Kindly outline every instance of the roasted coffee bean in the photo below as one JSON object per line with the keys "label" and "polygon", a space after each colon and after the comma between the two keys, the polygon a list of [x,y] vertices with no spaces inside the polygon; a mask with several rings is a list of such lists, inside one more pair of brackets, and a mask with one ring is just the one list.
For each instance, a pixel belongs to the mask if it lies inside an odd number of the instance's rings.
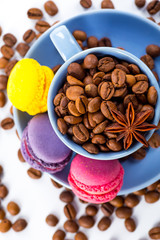
{"label": "roasted coffee bean", "polygon": [[116,196],[112,201],[111,199],[110,204],[113,205],[113,206],[118,208],[123,206],[124,202],[124,198],[121,196]]}
{"label": "roasted coffee bean", "polygon": [[158,181],[152,184],[147,187],[147,190],[150,191],[156,190],[157,186],[160,182],[160,181]]}
{"label": "roasted coffee bean", "polygon": [[119,97],[124,98],[127,94],[128,92],[127,87],[125,84],[124,87],[118,88],[116,88],[114,93],[113,97]]}
{"label": "roasted coffee bean", "polygon": [[27,43],[31,43],[35,38],[36,37],[36,33],[31,29],[30,29],[26,31],[23,36],[23,40]]}
{"label": "roasted coffee bean", "polygon": [[86,207],[85,211],[87,215],[92,216],[92,217],[96,215],[98,211],[97,207],[91,204],[90,204]]}
{"label": "roasted coffee bean", "polygon": [[98,89],[96,85],[92,83],[91,84],[87,84],[85,87],[85,93],[86,93],[88,97],[96,97],[98,94]]}
{"label": "roasted coffee bean", "polygon": [[131,218],[127,218],[126,220],[125,218],[125,226],[128,231],[131,232],[135,231],[136,227],[135,221]]}
{"label": "roasted coffee bean", "polygon": [[143,147],[141,148],[132,154],[131,155],[134,159],[139,160],[141,160],[145,158],[146,154],[147,154],[145,149]]}
{"label": "roasted coffee bean", "polygon": [[147,95],[147,99],[149,103],[150,104],[154,106],[155,105],[156,105],[158,95],[157,97],[157,91],[154,86],[151,86],[148,90]]}
{"label": "roasted coffee bean", "polygon": [[0,25],[0,37],[2,34],[2,27]]}
{"label": "roasted coffee bean", "polygon": [[18,61],[15,59],[9,62],[8,63],[5,68],[5,72],[7,76],[9,76],[11,71],[15,65]]}
{"label": "roasted coffee bean", "polygon": [[57,65],[52,68],[52,70],[54,73],[55,74],[59,69],[62,65],[60,64]]}
{"label": "roasted coffee bean", "polygon": [[134,194],[140,196],[145,195],[146,191],[146,188],[133,192]]}
{"label": "roasted coffee bean", "polygon": [[[128,104],[131,102],[136,110],[136,108],[137,108],[139,103],[138,102],[137,98],[136,98],[135,94],[130,94],[126,96],[123,101],[124,107],[127,108]],[[133,86],[135,86],[134,84]]]}
{"label": "roasted coffee bean", "polygon": [[140,74],[140,70],[138,66],[134,64],[129,64],[128,67],[131,73],[135,75],[138,74]]}
{"label": "roasted coffee bean", "polygon": [[71,100],[76,101],[76,100],[79,96],[84,94],[84,89],[82,87],[78,86],[69,86],[71,87],[67,88],[66,93],[66,95],[70,101]]}
{"label": "roasted coffee bean", "polygon": [[65,96],[61,99],[60,103],[60,107],[63,109],[67,109],[69,101],[69,99]]}
{"label": "roasted coffee bean", "polygon": [[120,69],[121,70],[127,74],[131,73],[130,72],[129,69],[125,66],[121,64],[116,64],[116,69]]}
{"label": "roasted coffee bean", "polygon": [[9,33],[8,33],[3,36],[3,40],[6,45],[10,47],[12,47],[16,44],[17,40],[15,36],[13,34]]}
{"label": "roasted coffee bean", "polygon": [[5,219],[3,219],[0,223],[0,232],[4,233],[9,231],[12,225],[10,221],[11,220]]}
{"label": "roasted coffee bean", "polygon": [[97,69],[95,68],[90,68],[89,71],[90,76],[92,76],[93,78],[93,76],[97,71]]}
{"label": "roasted coffee bean", "polygon": [[76,138],[82,142],[86,142],[89,138],[89,133],[86,127],[82,124],[76,124],[78,125],[74,125],[73,128],[73,133]]}
{"label": "roasted coffee bean", "polygon": [[3,168],[0,164],[0,174],[1,176],[3,172]]}
{"label": "roasted coffee bean", "polygon": [[145,55],[140,58],[151,70],[154,68],[154,61],[152,57],[150,55],[147,54]]}
{"label": "roasted coffee bean", "polygon": [[154,203],[159,200],[160,196],[159,192],[155,191],[148,191],[144,196],[146,202],[149,203]]}
{"label": "roasted coffee bean", "polygon": [[70,101],[68,104],[68,109],[71,114],[77,117],[81,115],[81,113],[79,113],[75,105],[75,102],[74,101]]}
{"label": "roasted coffee bean", "polygon": [[101,58],[98,63],[98,67],[99,71],[106,72],[108,72],[114,69],[115,65],[115,63],[113,59],[114,58],[108,57],[103,57],[105,58]]}
{"label": "roasted coffee bean", "polygon": [[12,58],[14,54],[14,50],[10,47],[6,45],[3,45],[1,48],[1,52],[3,56],[7,59],[8,59]]}
{"label": "roasted coffee bean", "polygon": [[58,9],[56,5],[53,1],[47,1],[46,3],[45,1],[44,7],[46,12],[51,16],[53,16],[57,14],[58,10]]}
{"label": "roasted coffee bean", "polygon": [[27,175],[28,174],[30,178],[35,179],[40,179],[42,175],[41,171],[38,170],[33,168],[29,168],[27,171]]}
{"label": "roasted coffee bean", "polygon": [[126,76],[125,72],[119,69],[116,69],[112,72],[111,79],[114,86],[119,88],[124,86],[126,78]]}
{"label": "roasted coffee bean", "polygon": [[25,43],[22,42],[18,44],[16,48],[16,49],[20,55],[20,56],[24,57],[28,51],[30,47]]}
{"label": "roasted coffee bean", "polygon": [[153,239],[160,239],[160,227],[155,227],[151,229],[150,229],[148,233],[150,238]]}
{"label": "roasted coffee bean", "polygon": [[33,19],[41,19],[43,16],[43,14],[41,10],[37,8],[32,8],[30,9],[29,9],[27,13],[28,17],[28,18]]}
{"label": "roasted coffee bean", "polygon": [[110,0],[103,0],[101,3],[101,8],[104,9],[114,9],[115,8],[112,1]]}
{"label": "roasted coffee bean", "polygon": [[133,93],[140,94],[142,94],[146,92],[148,88],[149,85],[148,82],[144,81],[138,81],[137,83],[132,86],[132,89]]}
{"label": "roasted coffee bean", "polygon": [[92,99],[88,104],[88,112],[92,113],[97,112],[100,108],[101,102],[101,98],[100,97],[96,97]]}
{"label": "roasted coffee bean", "polygon": [[72,86],[79,86],[83,87],[84,85],[84,83],[77,79],[72,76],[68,75],[67,78],[67,82]]}
{"label": "roasted coffee bean", "polygon": [[8,203],[7,208],[8,212],[12,215],[13,215],[13,216],[18,214],[20,212],[20,208],[19,207],[17,203],[16,205],[16,203],[12,201]]}
{"label": "roasted coffee bean", "polygon": [[104,116],[101,112],[102,111],[98,111],[94,113],[88,113],[88,118],[91,126],[94,128],[95,126],[103,121],[104,121],[105,117]]}
{"label": "roasted coffee bean", "polygon": [[55,97],[53,102],[55,106],[59,106],[63,97],[65,97],[65,94],[63,93],[58,93]]}
{"label": "roasted coffee bean", "polygon": [[73,33],[73,37],[74,36],[76,40],[79,40],[83,42],[84,41],[87,39],[87,34],[83,31],[79,30],[75,30]]}
{"label": "roasted coffee bean", "polygon": [[62,193],[61,191],[60,197],[59,195],[60,200],[66,203],[71,203],[73,200],[74,196],[73,196],[72,192],[68,191],[63,191]]}
{"label": "roasted coffee bean", "polygon": [[157,190],[160,194],[160,183],[159,182],[157,186]]}
{"label": "roasted coffee bean", "polygon": [[108,124],[108,120],[106,120],[100,123],[93,129],[93,133],[95,134],[99,134],[103,132],[107,126]]}
{"label": "roasted coffee bean", "polygon": [[86,110],[87,112],[88,103],[88,99],[84,96],[79,96],[76,100],[75,105],[79,113],[84,114],[85,114]]}
{"label": "roasted coffee bean", "polygon": [[62,188],[62,185],[58,183],[52,179],[51,180],[51,181],[54,186],[55,187],[59,189],[60,188]]}
{"label": "roasted coffee bean", "polygon": [[1,92],[0,90],[0,108],[4,107],[4,106],[6,102],[6,98],[4,92]]}
{"label": "roasted coffee bean", "polygon": [[98,63],[98,57],[97,59],[96,55],[92,54],[87,55],[84,59],[84,68],[89,69],[93,69],[97,67]]}
{"label": "roasted coffee bean", "polygon": [[98,226],[97,224],[99,230],[101,231],[105,231],[106,230],[110,227],[111,223],[111,222],[110,218],[106,217],[104,217],[98,222]]}
{"label": "roasted coffee bean", "polygon": [[81,145],[85,142],[84,141],[80,141],[79,139],[74,136],[72,136],[72,138],[73,142],[74,142],[79,145]]}
{"label": "roasted coffee bean", "polygon": [[144,74],[137,74],[136,76],[135,74],[136,81],[148,81],[148,77]]}
{"label": "roasted coffee bean", "polygon": [[51,214],[49,214],[46,218],[46,223],[50,226],[56,226],[59,220],[58,219],[55,215]]}
{"label": "roasted coffee bean", "polygon": [[0,184],[0,198],[3,199],[8,195],[8,190],[6,186],[2,184],[1,186]]}
{"label": "roasted coffee bean", "polygon": [[101,211],[102,211],[104,215],[108,217],[112,215],[114,210],[114,206],[112,205],[108,202],[104,203],[101,205]]}
{"label": "roasted coffee bean", "polygon": [[80,0],[80,3],[82,7],[87,9],[91,7],[92,5],[92,1],[90,0]]}
{"label": "roasted coffee bean", "polygon": [[40,36],[44,33],[39,33],[37,34],[36,35],[36,41]]}
{"label": "roasted coffee bean", "polygon": [[18,158],[21,162],[25,162],[25,159],[24,159],[20,149],[18,151]]}
{"label": "roasted coffee bean", "polygon": [[94,223],[95,223],[94,218],[91,216],[85,215],[87,216],[81,216],[78,220],[78,222],[80,226],[85,228],[89,228],[93,227]]}
{"label": "roasted coffee bean", "polygon": [[6,75],[0,75],[0,90],[5,90],[7,86],[8,78]]}
{"label": "roasted coffee bean", "polygon": [[77,214],[75,209],[73,205],[69,203],[66,205],[65,205],[64,209],[64,213],[67,218],[71,220],[75,219],[76,215]]}
{"label": "roasted coffee bean", "polygon": [[94,144],[99,144],[97,145],[101,144],[105,144],[106,140],[104,136],[99,134],[98,134],[93,137],[91,142]]}
{"label": "roasted coffee bean", "polygon": [[147,19],[151,21],[156,23],[155,19],[152,17],[147,17]]}
{"label": "roasted coffee bean", "polygon": [[101,108],[100,106],[102,114],[108,119],[110,120],[114,120],[113,119],[112,115],[110,111],[111,109],[116,110],[117,108],[115,104],[113,102],[109,101],[103,101],[101,104]]}
{"label": "roasted coffee bean", "polygon": [[70,75],[80,80],[84,80],[83,79],[85,76],[85,72],[81,65],[77,63],[72,63],[68,66],[67,70],[69,75]]}
{"label": "roasted coffee bean", "polygon": [[14,223],[12,226],[12,228],[15,232],[19,232],[22,231],[26,228],[27,224],[26,220],[24,219],[19,219],[15,222]]}
{"label": "roasted coffee bean", "polygon": [[8,130],[12,128],[13,128],[14,124],[14,120],[13,119],[8,117],[8,118],[3,119],[1,122],[1,126],[4,130]]}
{"label": "roasted coffee bean", "polygon": [[9,62],[8,59],[4,58],[6,57],[1,57],[0,60],[0,69],[4,69],[8,63]]}
{"label": "roasted coffee bean", "polygon": [[95,144],[90,143],[86,143],[81,146],[88,152],[92,154],[98,154],[99,153],[99,149],[98,148]]}
{"label": "roasted coffee bean", "polygon": [[87,44],[88,48],[93,48],[98,46],[98,39],[94,36],[90,36],[87,40]]}
{"label": "roasted coffee bean", "polygon": [[152,70],[152,72],[154,75],[157,81],[159,82],[159,77],[157,73],[157,72]]}
{"label": "roasted coffee bean", "polygon": [[154,133],[153,134],[151,138],[150,138],[148,142],[150,147],[155,148],[156,148],[160,147],[160,135],[156,132]]}
{"label": "roasted coffee bean", "polygon": [[92,76],[89,75],[87,76],[83,79],[83,82],[85,86],[89,84],[92,84],[93,83],[93,79]]}
{"label": "roasted coffee bean", "polygon": [[63,135],[67,133],[68,127],[65,121],[63,120],[65,119],[59,118],[58,117],[57,122],[58,129]]}
{"label": "roasted coffee bean", "polygon": [[79,227],[77,223],[73,220],[67,220],[64,224],[63,226],[66,231],[72,233],[76,233],[78,231]]}
{"label": "roasted coffee bean", "polygon": [[152,15],[155,14],[160,11],[160,2],[158,0],[154,0],[150,2],[149,3],[147,6],[147,11],[150,12],[148,13]]}
{"label": "roasted coffee bean", "polygon": [[117,208],[115,212],[117,217],[120,218],[125,219],[129,218],[132,214],[132,209],[128,207],[123,206],[118,208]]}
{"label": "roasted coffee bean", "polygon": [[102,152],[106,152],[110,151],[108,147],[105,145],[99,145],[99,147]]}
{"label": "roasted coffee bean", "polygon": [[45,21],[40,20],[36,23],[35,28],[38,32],[43,33],[50,28],[50,24],[49,23]]}
{"label": "roasted coffee bean", "polygon": [[135,0],[135,3],[138,8],[141,8],[145,6],[146,0]]}
{"label": "roasted coffee bean", "polygon": [[110,82],[103,82],[98,86],[98,90],[100,97],[101,95],[101,98],[105,100],[109,100],[113,97],[115,90],[115,89],[112,83]]}
{"label": "roasted coffee bean", "polygon": [[126,82],[129,87],[131,87],[136,83],[136,79],[135,76],[127,74],[126,77]]}
{"label": "roasted coffee bean", "polygon": [[112,47],[112,44],[110,39],[106,37],[102,38],[101,38],[98,43],[99,48],[100,47],[104,47],[104,46],[108,47]]}
{"label": "roasted coffee bean", "polygon": [[65,116],[64,119],[66,123],[71,124],[77,124],[81,122],[82,122],[82,117],[69,116]]}
{"label": "roasted coffee bean", "polygon": [[102,81],[102,80],[105,75],[105,73],[103,72],[98,72],[94,74],[93,77],[93,82],[95,85],[99,85]]}
{"label": "roasted coffee bean", "polygon": [[139,201],[139,200],[138,196],[137,196],[133,194],[130,194],[125,197],[125,202],[124,202],[126,206],[132,208],[138,205]]}
{"label": "roasted coffee bean", "polygon": [[0,208],[0,220],[3,220],[4,219],[6,214],[5,213],[4,209]]}
{"label": "roasted coffee bean", "polygon": [[77,232],[75,236],[75,240],[88,240],[87,236],[82,232]]}
{"label": "roasted coffee bean", "polygon": [[154,58],[159,56],[160,54],[160,47],[159,46],[154,44],[151,44],[147,46],[146,49],[146,53],[152,57]]}

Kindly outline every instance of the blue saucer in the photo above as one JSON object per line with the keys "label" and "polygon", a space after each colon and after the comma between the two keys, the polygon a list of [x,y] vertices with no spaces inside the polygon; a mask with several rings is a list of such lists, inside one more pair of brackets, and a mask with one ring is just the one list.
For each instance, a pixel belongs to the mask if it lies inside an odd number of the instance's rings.
{"label": "blue saucer", "polygon": [[[98,11],[91,11],[64,21],[51,28],[45,33],[37,41],[29,51],[26,56],[28,58],[34,58],[42,65],[47,65],[52,68],[55,65],[64,63],[62,59],[53,45],[50,39],[49,35],[52,30],[58,26],[62,25],[66,25],[68,29],[72,32],[77,29],[85,31],[88,37],[94,35],[99,39],[103,37],[110,37],[113,47],[123,47],[126,51],[130,52],[136,56],[140,57],[145,54],[145,49],[148,44],[159,44],[160,36],[160,27],[151,21],[132,14],[113,10],[100,10]],[[143,160],[133,160],[130,156],[126,162],[122,162],[125,172],[124,179],[124,183],[120,192],[119,195],[126,194],[143,188],[160,179],[160,163],[159,159],[160,153],[160,148],[154,149],[149,148],[147,155]],[[31,117],[27,114],[14,109],[14,115],[15,121],[19,135],[21,136],[23,130]],[[67,179],[70,165],[67,165],[64,170],[58,173],[51,175],[53,179],[67,187],[69,187]],[[159,56],[155,61],[155,71],[160,75],[160,58]]]}

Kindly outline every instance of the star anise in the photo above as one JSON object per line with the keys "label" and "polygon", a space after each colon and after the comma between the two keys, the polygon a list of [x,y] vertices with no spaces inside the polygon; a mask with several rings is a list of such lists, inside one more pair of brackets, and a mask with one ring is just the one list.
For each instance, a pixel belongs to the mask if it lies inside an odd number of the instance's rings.
{"label": "star anise", "polygon": [[156,128],[157,128],[157,126],[153,124],[149,124],[148,122],[145,122],[152,112],[152,110],[148,110],[140,112],[136,114],[132,103],[129,103],[125,115],[118,111],[113,109],[110,109],[111,113],[113,117],[116,121],[118,123],[114,123],[105,129],[105,132],[115,133],[119,133],[119,134],[116,140],[118,141],[123,138],[124,145],[124,149],[126,150],[130,147],[132,143],[134,138],[141,143],[148,147],[148,143],[144,137],[140,132],[144,132],[152,130]]}

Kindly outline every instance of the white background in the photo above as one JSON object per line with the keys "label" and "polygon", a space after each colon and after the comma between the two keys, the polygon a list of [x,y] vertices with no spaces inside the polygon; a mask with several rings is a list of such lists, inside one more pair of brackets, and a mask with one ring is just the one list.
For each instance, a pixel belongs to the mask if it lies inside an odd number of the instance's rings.
{"label": "white background", "polygon": [[[2,203],[5,208],[7,203],[12,200],[17,202],[21,206],[21,211],[18,216],[12,217],[8,214],[7,215],[13,222],[20,217],[24,217],[28,222],[28,227],[22,232],[16,233],[12,230],[5,234],[0,234],[0,240],[51,240],[54,232],[57,228],[62,228],[65,218],[63,215],[63,210],[64,204],[59,201],[59,193],[63,190],[54,188],[48,176],[44,174],[40,180],[33,180],[28,177],[27,170],[30,167],[25,163],[18,162],[17,151],[20,145],[20,143],[15,134],[15,127],[11,130],[5,131],[0,127],[0,163],[4,168],[4,175],[2,181],[9,188],[9,194]],[[80,230],[84,231],[90,240],[97,240],[101,239],[106,240],[148,240],[148,230],[156,225],[160,224],[160,201],[154,204],[146,204],[144,200],[142,199],[139,205],[134,209],[133,216],[137,224],[137,230],[133,233],[128,233],[124,226],[124,221],[116,218],[114,214],[111,218],[113,219],[111,227],[106,232],[100,232],[96,226],[102,215],[101,210],[96,217],[96,223],[94,227],[88,230],[80,228]],[[36,7],[43,9],[44,0],[0,0],[0,24],[3,29],[3,33],[11,32],[15,34],[19,41],[21,41],[23,33],[28,29],[34,27],[35,21],[28,19],[26,13],[29,8]],[[59,13],[53,17],[48,17],[44,10],[44,19],[48,20],[51,24],[58,20],[62,20],[85,11],[79,4],[79,0],[55,0],[59,9]],[[138,10],[134,4],[134,0],[113,0],[116,9],[135,13],[148,18],[148,13],[144,10]],[[50,213],[55,214],[60,220],[57,227],[49,227],[45,222],[45,218]],[[8,102],[5,107],[0,110],[0,121],[6,117],[11,116],[9,112],[10,105]],[[74,204],[78,211],[78,217],[84,214],[85,205],[79,203],[75,196],[75,202]],[[100,4],[101,0],[93,0],[93,7],[89,10],[100,9]],[[67,234],[66,239],[74,239],[74,234]],[[160,22],[160,17],[156,15],[157,22]],[[2,38],[0,38],[0,45],[2,45]]]}

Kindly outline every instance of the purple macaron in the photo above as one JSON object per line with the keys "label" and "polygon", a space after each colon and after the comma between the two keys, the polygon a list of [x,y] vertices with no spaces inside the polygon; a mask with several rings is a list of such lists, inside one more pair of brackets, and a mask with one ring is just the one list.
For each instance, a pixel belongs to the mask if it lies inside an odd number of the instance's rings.
{"label": "purple macaron", "polygon": [[28,125],[23,132],[21,143],[21,151],[24,158],[33,168],[50,173],[54,173],[60,171],[66,166],[69,161],[71,157],[72,151],[66,146],[65,146],[57,136],[54,131],[51,125],[47,114],[39,114],[34,117],[29,121]]}

